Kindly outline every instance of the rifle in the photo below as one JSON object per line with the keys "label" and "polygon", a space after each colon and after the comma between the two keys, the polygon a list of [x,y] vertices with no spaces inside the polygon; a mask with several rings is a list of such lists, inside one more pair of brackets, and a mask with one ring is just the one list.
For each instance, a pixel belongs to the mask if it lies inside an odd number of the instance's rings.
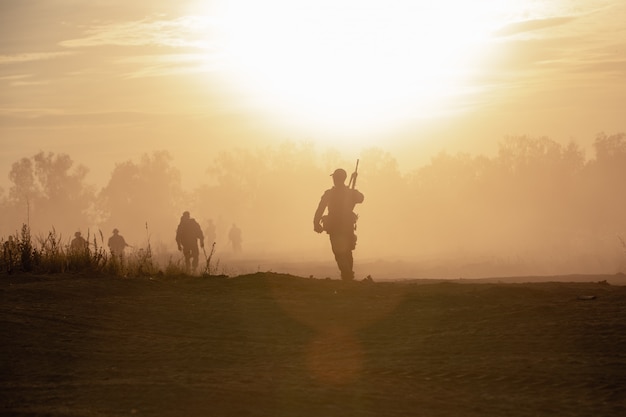
{"label": "rifle", "polygon": [[356,164],[355,170],[354,171],[351,175],[348,187],[352,189],[354,189],[356,185],[356,179],[357,181],[358,172],[357,174],[359,163],[359,159],[357,159]]}

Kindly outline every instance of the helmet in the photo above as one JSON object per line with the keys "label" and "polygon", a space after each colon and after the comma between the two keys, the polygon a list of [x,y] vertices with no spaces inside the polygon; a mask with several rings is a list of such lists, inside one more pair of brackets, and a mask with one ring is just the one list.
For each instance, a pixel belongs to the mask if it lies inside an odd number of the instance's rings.
{"label": "helmet", "polygon": [[331,175],[332,176],[334,181],[338,181],[343,182],[346,180],[347,176],[347,174],[345,170],[340,168],[336,169]]}

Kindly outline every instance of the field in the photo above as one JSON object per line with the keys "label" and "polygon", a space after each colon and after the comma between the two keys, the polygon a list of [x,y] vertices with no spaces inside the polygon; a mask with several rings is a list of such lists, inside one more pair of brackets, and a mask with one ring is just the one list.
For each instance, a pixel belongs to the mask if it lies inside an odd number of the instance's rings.
{"label": "field", "polygon": [[270,273],[258,273],[230,278],[155,277],[126,279],[99,274],[0,275],[0,324],[0,414],[4,416],[400,416],[626,416],[626,286],[612,285],[602,276],[588,276],[588,282],[548,282],[512,283],[471,281],[347,282]]}

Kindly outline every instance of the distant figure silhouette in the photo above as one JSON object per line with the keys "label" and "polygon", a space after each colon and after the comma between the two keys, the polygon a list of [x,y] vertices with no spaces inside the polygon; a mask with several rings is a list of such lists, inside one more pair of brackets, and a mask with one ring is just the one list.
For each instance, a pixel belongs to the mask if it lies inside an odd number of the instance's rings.
{"label": "distant figure silhouette", "polygon": [[[332,250],[343,280],[354,280],[352,252],[355,248],[357,238],[355,233],[357,217],[353,210],[355,205],[364,201],[364,195],[356,189],[346,186],[345,181],[347,177],[346,171],[342,169],[337,169],[331,174],[334,183],[333,187],[325,191],[321,198],[313,218],[314,231],[318,233],[325,231],[329,234]],[[325,209],[328,209],[328,214],[324,215]],[[356,180],[356,171],[353,175]]]}
{"label": "distant figure silhouette", "polygon": [[178,250],[183,252],[185,259],[186,272],[190,272],[190,268],[195,273],[198,263],[199,254],[198,239],[200,242],[200,247],[204,248],[204,236],[200,226],[195,219],[191,218],[189,212],[185,211],[181,217],[176,233],[176,241],[178,246]]}
{"label": "distant figure silhouette", "polygon": [[242,234],[241,229],[236,226],[237,225],[233,223],[233,224],[229,232],[229,241],[230,241],[232,245],[233,251],[235,254],[240,254],[242,251]]}
{"label": "distant figure silhouette", "polygon": [[74,233],[75,238],[71,240],[70,246],[70,250],[75,253],[79,253],[84,252],[88,249],[88,243],[82,236],[81,232],[79,231],[78,231]]}
{"label": "distant figure silhouette", "polygon": [[216,233],[216,227],[212,219],[209,219],[208,222],[208,227],[207,225],[205,236],[208,244],[211,245],[216,241],[217,234]]}
{"label": "distant figure silhouette", "polygon": [[113,234],[108,240],[108,246],[113,257],[114,256],[118,256],[119,258],[123,258],[124,250],[128,245],[123,237],[124,236],[119,235],[119,231],[116,227],[112,232]]}

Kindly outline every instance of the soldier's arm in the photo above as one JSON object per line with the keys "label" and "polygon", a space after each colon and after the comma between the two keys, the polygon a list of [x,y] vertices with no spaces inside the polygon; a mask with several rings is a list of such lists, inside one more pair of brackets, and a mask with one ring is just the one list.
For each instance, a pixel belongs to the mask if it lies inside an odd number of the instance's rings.
{"label": "soldier's arm", "polygon": [[314,227],[314,231],[320,233],[323,229],[321,222],[322,217],[325,211],[328,204],[327,193],[324,193],[321,199],[315,212],[313,221]]}
{"label": "soldier's arm", "polygon": [[180,237],[180,227],[177,227],[175,235],[175,240],[178,244]]}
{"label": "soldier's arm", "polygon": [[321,220],[325,210],[328,204],[327,193],[324,193],[324,194],[321,198],[317,208],[315,212],[313,222],[314,224],[318,224]]}
{"label": "soldier's arm", "polygon": [[180,224],[177,228],[176,232],[176,236],[175,240],[180,251],[182,243],[181,235],[181,231]]}
{"label": "soldier's arm", "polygon": [[362,203],[364,200],[364,195],[360,192],[357,190],[352,190],[354,191],[353,194],[354,202],[358,204],[358,203]]}
{"label": "soldier's arm", "polygon": [[195,234],[197,239],[199,240],[200,244],[201,247],[204,248],[204,235],[202,231],[202,229],[199,223],[194,219],[193,222],[194,222]]}

